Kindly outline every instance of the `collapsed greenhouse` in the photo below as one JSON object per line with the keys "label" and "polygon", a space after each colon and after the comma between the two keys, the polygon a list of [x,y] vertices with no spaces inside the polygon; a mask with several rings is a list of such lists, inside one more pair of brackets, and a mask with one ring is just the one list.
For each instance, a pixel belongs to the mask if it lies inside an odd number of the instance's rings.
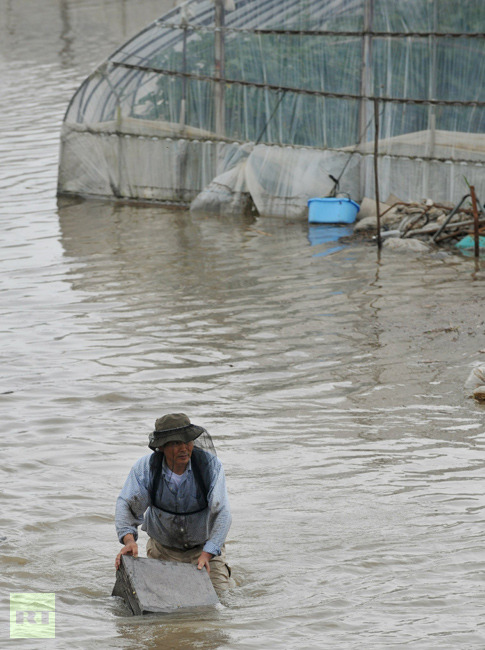
{"label": "collapsed greenhouse", "polygon": [[309,197],[327,196],[337,189],[356,200],[375,196],[375,156],[378,161],[381,198],[392,194],[404,202],[429,197],[439,201],[457,201],[472,183],[480,196],[485,196],[485,84],[485,2],[479,0],[351,0],[188,0],[157,20],[117,50],[84,81],[71,100],[62,126],[58,194],[191,204],[191,208],[237,214],[252,204],[261,215],[294,217],[305,216]]}

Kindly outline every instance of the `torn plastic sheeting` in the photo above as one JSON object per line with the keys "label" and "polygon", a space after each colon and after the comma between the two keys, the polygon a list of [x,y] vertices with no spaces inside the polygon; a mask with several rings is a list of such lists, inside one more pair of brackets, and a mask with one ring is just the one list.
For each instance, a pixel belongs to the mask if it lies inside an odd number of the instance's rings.
{"label": "torn plastic sheeting", "polygon": [[190,208],[191,212],[202,213],[233,215],[239,215],[247,212],[250,202],[250,196],[247,190],[245,178],[245,172],[246,160],[243,160],[233,168],[221,174],[212,180],[210,184],[192,201]]}
{"label": "torn plastic sheeting", "polygon": [[[326,196],[332,191],[334,184],[329,175],[339,176],[350,154],[341,152],[257,145],[249,156],[246,166],[246,183],[252,199],[260,215],[294,218],[307,218],[307,201],[314,196]],[[358,161],[353,159],[347,167],[340,184],[341,193],[348,193],[351,197],[358,195],[359,188]]]}

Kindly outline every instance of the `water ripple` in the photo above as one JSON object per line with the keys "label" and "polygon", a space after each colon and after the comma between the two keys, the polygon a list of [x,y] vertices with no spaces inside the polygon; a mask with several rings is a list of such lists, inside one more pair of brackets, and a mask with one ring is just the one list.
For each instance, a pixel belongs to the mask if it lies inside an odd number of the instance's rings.
{"label": "water ripple", "polygon": [[[55,201],[60,124],[68,99],[90,63],[83,58],[90,29],[76,42],[74,26],[72,41],[59,60],[42,57],[26,66],[23,41],[6,34],[18,57],[0,64],[4,92],[0,98],[2,205],[0,209],[1,365],[2,536],[3,592],[44,591],[57,593],[57,647],[282,648],[482,648],[485,644],[482,620],[484,566],[481,540],[485,518],[483,406],[471,401],[463,385],[473,363],[483,359],[484,299],[469,258],[408,259],[385,254],[378,263],[375,248],[362,244],[336,248],[332,241],[311,245],[307,224],[267,219],[197,218],[189,212],[82,201]],[[146,437],[157,415],[182,409],[212,431],[226,469],[234,518],[227,549],[238,587],[224,597],[224,607],[202,618],[175,614],[159,622],[127,618],[109,596],[114,580],[113,559],[118,549],[113,526],[114,501],[133,461],[146,452]],[[80,19],[113,11],[116,3],[87,0],[68,7]],[[56,25],[58,6],[49,0],[45,10]],[[11,6],[3,29],[14,26]]]}

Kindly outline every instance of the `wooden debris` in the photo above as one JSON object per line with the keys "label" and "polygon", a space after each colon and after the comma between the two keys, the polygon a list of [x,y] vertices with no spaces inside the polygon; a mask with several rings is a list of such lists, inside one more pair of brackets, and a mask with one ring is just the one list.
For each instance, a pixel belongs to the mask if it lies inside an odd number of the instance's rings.
{"label": "wooden debris", "polygon": [[[477,202],[474,211],[470,204],[469,195],[465,195],[457,205],[435,203],[429,199],[418,202],[409,202],[397,201],[382,211],[381,220],[383,227],[380,234],[382,238],[419,239],[424,242],[431,244],[454,246],[468,235],[474,235],[474,227],[481,235],[485,235],[485,208]],[[377,218],[366,214],[365,218],[361,218],[354,228],[355,234],[364,234],[366,230],[374,233],[377,229]],[[398,244],[394,243],[389,246],[398,249]]]}
{"label": "wooden debris", "polygon": [[120,567],[117,572],[116,581],[112,595],[123,598],[134,615],[144,615],[160,613],[172,613],[176,611],[212,606],[220,602],[205,569],[199,570],[191,564],[164,561],[148,558],[136,558],[124,555],[121,559]]}

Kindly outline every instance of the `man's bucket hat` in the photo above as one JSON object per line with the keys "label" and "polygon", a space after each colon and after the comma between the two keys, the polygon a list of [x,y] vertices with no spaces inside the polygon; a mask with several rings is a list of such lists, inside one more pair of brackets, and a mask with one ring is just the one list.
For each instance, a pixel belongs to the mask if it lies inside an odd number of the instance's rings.
{"label": "man's bucket hat", "polygon": [[191,423],[187,415],[182,413],[178,414],[167,414],[157,419],[155,423],[155,430],[149,434],[149,448],[155,450],[162,447],[169,442],[176,441],[180,441],[186,443],[194,440],[206,431],[204,428]]}

